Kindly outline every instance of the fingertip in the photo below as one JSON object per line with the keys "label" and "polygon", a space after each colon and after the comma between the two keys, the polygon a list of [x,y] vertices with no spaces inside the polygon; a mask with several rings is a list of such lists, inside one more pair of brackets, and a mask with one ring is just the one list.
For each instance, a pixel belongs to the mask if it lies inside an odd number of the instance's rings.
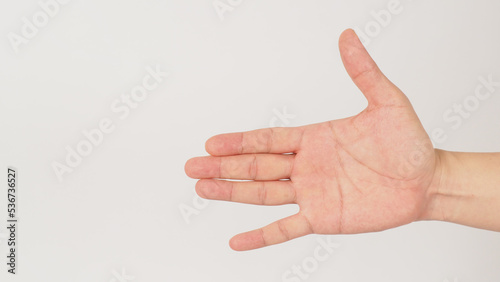
{"label": "fingertip", "polygon": [[339,38],[339,48],[341,55],[344,60],[352,55],[356,49],[360,49],[363,50],[365,49],[359,38],[356,33],[353,29],[349,28],[349,29],[344,30],[341,34]]}
{"label": "fingertip", "polygon": [[241,251],[238,247],[238,246],[237,242],[235,238],[237,236],[232,237],[229,241],[229,245],[232,250],[237,251]]}
{"label": "fingertip", "polygon": [[185,173],[188,177],[193,178],[193,166],[194,158],[192,158],[187,161],[186,162],[184,168]]}
{"label": "fingertip", "polygon": [[247,239],[244,232],[243,234],[240,234],[236,235],[230,239],[229,244],[230,248],[234,250],[239,252],[244,251],[255,249],[256,248],[252,246],[251,242],[248,241],[248,237]]}
{"label": "fingertip", "polygon": [[231,238],[229,244],[232,249],[236,251],[245,251],[252,250],[264,247],[265,245],[263,241],[262,235],[261,231],[257,230],[251,231],[239,234]]}
{"label": "fingertip", "polygon": [[205,151],[211,155],[214,155],[216,152],[217,151],[215,145],[216,147],[216,140],[215,140],[217,136],[212,136],[214,137],[210,137],[205,143]]}
{"label": "fingertip", "polygon": [[208,199],[210,198],[207,196],[207,186],[209,189],[212,182],[213,184],[213,180],[207,179],[202,179],[198,181],[197,182],[195,186],[195,190],[199,197],[200,196],[201,198]]}
{"label": "fingertip", "polygon": [[213,156],[218,156],[227,155],[226,151],[230,151],[230,149],[228,149],[228,146],[231,145],[231,140],[228,140],[228,135],[226,134],[221,134],[210,137],[206,142],[205,145],[205,149],[207,153]]}
{"label": "fingertip", "polygon": [[344,30],[341,34],[339,38],[339,45],[346,40],[347,40],[353,37],[357,37],[357,35],[355,31],[351,28],[347,28],[349,29]]}
{"label": "fingertip", "polygon": [[188,160],[185,165],[185,172],[189,177],[194,179],[213,178],[216,173],[218,169],[214,163],[214,159],[211,157],[195,157]]}
{"label": "fingertip", "polygon": [[210,155],[215,156],[224,156],[241,154],[242,133],[228,133],[224,134],[216,135],[207,140],[205,144],[205,149]]}

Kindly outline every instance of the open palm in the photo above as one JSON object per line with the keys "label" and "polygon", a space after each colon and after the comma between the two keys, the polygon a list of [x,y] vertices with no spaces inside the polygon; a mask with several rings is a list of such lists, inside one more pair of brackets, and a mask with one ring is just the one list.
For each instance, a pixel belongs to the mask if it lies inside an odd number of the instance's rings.
{"label": "open palm", "polygon": [[[207,141],[206,150],[212,156],[193,158],[187,162],[185,170],[190,177],[201,179],[196,186],[197,193],[203,198],[264,205],[298,204],[301,209],[298,213],[256,230],[237,235],[229,243],[234,250],[248,250],[279,243],[309,234],[346,234],[379,231],[409,223],[421,218],[426,208],[428,187],[434,182],[438,159],[426,133],[406,96],[383,75],[352,30],[347,30],[340,36],[339,47],[346,70],[368,101],[368,107],[358,115],[349,118],[294,128],[274,128],[214,136]],[[223,179],[252,180],[243,182],[228,181]]]}

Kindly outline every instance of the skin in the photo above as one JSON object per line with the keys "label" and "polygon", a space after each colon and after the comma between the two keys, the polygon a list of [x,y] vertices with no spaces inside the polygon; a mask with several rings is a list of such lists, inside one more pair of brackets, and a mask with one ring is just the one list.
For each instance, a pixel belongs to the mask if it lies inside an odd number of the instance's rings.
{"label": "skin", "polygon": [[[420,220],[443,220],[500,231],[500,219],[491,214],[500,214],[500,204],[499,178],[500,156],[496,154],[455,153],[434,149],[409,100],[399,89],[384,76],[352,30],[346,30],[341,36],[339,42],[340,53],[346,70],[368,101],[368,107],[357,115],[352,117],[299,127],[262,129],[248,132],[217,135],[206,141],[206,150],[211,156],[190,159],[185,166],[186,175],[199,180],[195,189],[202,198],[262,205],[298,204],[301,209],[298,213],[258,229],[237,235],[230,240],[230,247],[238,251],[254,249],[279,243],[310,234],[350,234],[381,231]],[[477,171],[474,177],[466,176],[468,167]],[[484,190],[471,189],[482,181]],[[249,181],[235,183],[234,179]],[[478,215],[471,215],[470,211],[477,211]],[[484,170],[485,161],[490,169]]]}

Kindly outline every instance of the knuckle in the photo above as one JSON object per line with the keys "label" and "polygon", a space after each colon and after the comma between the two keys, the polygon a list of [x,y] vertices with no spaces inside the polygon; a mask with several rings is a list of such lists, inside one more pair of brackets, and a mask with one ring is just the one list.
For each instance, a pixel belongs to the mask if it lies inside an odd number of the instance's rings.
{"label": "knuckle", "polygon": [[262,183],[259,187],[257,193],[258,191],[258,198],[259,204],[264,205],[266,204],[267,200],[267,191],[265,183]]}
{"label": "knuckle", "polygon": [[280,232],[286,241],[291,240],[290,235],[283,221],[281,220],[277,222],[278,228]]}
{"label": "knuckle", "polygon": [[253,155],[252,160],[251,160],[249,165],[248,170],[249,179],[253,180],[257,179],[258,173],[258,160],[257,155]]}

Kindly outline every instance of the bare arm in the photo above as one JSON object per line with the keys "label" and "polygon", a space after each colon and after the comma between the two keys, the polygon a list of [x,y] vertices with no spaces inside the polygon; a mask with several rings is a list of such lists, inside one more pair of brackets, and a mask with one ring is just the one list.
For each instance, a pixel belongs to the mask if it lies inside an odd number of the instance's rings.
{"label": "bare arm", "polygon": [[478,228],[496,231],[500,231],[500,153],[471,153],[453,152],[437,150],[437,155],[440,163],[435,182],[429,190],[430,194],[428,204],[428,210],[423,217],[424,220],[438,220],[451,222]]}

